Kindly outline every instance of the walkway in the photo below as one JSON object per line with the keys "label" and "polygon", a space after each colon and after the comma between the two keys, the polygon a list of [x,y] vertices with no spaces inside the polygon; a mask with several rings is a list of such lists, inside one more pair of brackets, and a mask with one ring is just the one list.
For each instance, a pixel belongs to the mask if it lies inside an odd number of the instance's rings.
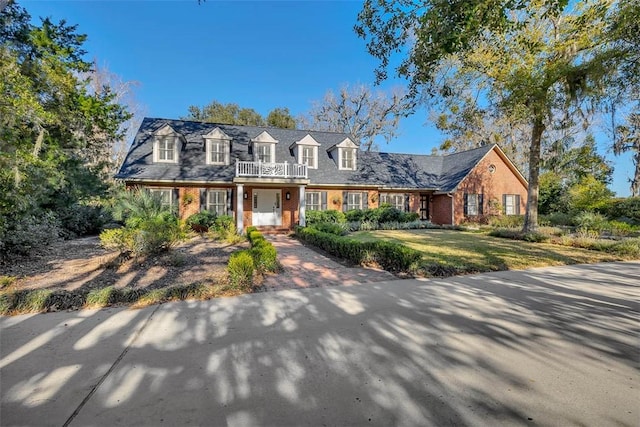
{"label": "walkway", "polygon": [[278,254],[278,258],[284,269],[280,274],[267,276],[262,284],[267,291],[275,291],[285,289],[324,287],[386,281],[397,279],[391,273],[378,269],[358,267],[349,267],[341,264],[305,246],[295,239],[284,235],[272,235],[267,237],[276,247]]}

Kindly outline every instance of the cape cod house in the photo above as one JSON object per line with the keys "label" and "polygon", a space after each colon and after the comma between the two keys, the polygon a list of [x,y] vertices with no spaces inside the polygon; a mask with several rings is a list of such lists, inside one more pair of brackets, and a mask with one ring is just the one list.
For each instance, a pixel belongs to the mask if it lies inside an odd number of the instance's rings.
{"label": "cape cod house", "polygon": [[279,229],[291,229],[295,224],[305,225],[305,211],[331,209],[344,211],[376,207],[382,203],[390,203],[399,209],[418,213],[420,219],[438,224],[458,224],[466,220],[475,221],[489,214],[517,215],[524,211],[527,188],[527,181],[497,145],[491,145],[444,156],[417,155],[359,151],[357,144],[347,134],[250,126],[240,126],[165,119],[145,118],[116,178],[124,180],[127,187],[140,186],[161,194],[164,203],[178,209],[180,216],[184,218],[204,209],[235,216],[239,231],[250,225]]}

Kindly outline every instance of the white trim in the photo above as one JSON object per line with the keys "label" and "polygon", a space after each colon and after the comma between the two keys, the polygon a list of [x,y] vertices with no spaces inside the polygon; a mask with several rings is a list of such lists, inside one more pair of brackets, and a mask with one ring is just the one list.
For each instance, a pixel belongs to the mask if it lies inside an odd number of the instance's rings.
{"label": "white trim", "polygon": [[254,138],[251,139],[251,142],[258,143],[270,143],[274,144],[278,143],[278,140],[274,139],[267,131],[264,131]]}
{"label": "white trim", "polygon": [[308,148],[312,149],[313,155],[313,164],[307,164],[308,168],[314,169],[318,169],[318,147],[310,145],[298,145],[297,156],[297,161],[301,164],[305,164],[304,159],[304,148]]}
{"label": "white trim", "polygon": [[[230,142],[231,141],[217,138],[205,138],[206,144],[206,165],[230,165]],[[212,145],[214,142],[222,144],[223,158],[223,162],[214,162],[211,160],[212,150]]]}
{"label": "white trim", "polygon": [[[179,162],[179,149],[180,139],[178,135],[161,135],[160,137],[156,136],[154,140],[153,149],[153,159],[154,163],[168,163],[175,164]],[[167,142],[169,139],[173,139],[173,159],[160,159],[160,142]]]}
{"label": "white trim", "polygon": [[232,138],[225,133],[218,127],[216,127],[208,133],[204,135],[203,136],[204,139],[220,139],[230,141]]}
{"label": "white trim", "polygon": [[[339,170],[356,170],[357,168],[357,150],[356,148],[346,147],[338,147],[338,153],[339,161],[338,166]],[[352,166],[351,168],[347,167],[343,167],[343,154],[349,150],[352,154]]]}
{"label": "white trim", "polygon": [[210,206],[212,204],[210,200],[210,193],[223,193],[223,199],[222,203],[217,205],[222,207],[221,213],[216,211],[215,211],[217,215],[227,215],[227,194],[228,188],[205,188],[205,197],[204,210],[211,211]]}

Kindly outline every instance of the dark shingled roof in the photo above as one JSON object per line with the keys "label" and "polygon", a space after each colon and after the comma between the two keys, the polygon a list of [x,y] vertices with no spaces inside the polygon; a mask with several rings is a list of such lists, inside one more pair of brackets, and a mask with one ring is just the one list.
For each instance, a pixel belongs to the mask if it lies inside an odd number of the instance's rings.
{"label": "dark shingled roof", "polygon": [[[295,157],[290,145],[310,134],[320,145],[318,149],[318,169],[309,169],[310,185],[329,185],[334,184],[405,189],[429,189],[446,192],[452,191],[473,168],[494,146],[490,145],[458,153],[442,156],[403,154],[359,151],[357,157],[357,171],[339,170],[336,162],[326,150],[350,136],[342,133],[284,129],[252,126],[240,126],[167,119],[144,118],[127,156],[116,178],[125,180],[156,181],[232,182],[235,176],[235,160],[252,162],[253,158],[249,151],[250,140],[267,131],[276,141],[276,161],[295,163]],[[181,149],[178,164],[153,162],[153,135],[165,125],[169,125],[175,131],[183,136],[186,142]],[[205,148],[203,137],[217,127],[231,138],[231,164],[227,166],[206,165]]]}

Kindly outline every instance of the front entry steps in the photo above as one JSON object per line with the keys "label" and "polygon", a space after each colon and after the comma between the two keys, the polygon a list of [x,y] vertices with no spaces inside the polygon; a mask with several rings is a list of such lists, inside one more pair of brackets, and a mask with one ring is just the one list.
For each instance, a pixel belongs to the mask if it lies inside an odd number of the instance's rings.
{"label": "front entry steps", "polygon": [[282,227],[280,226],[256,226],[256,227],[262,234],[275,235],[286,235],[291,233],[292,231],[291,229]]}

